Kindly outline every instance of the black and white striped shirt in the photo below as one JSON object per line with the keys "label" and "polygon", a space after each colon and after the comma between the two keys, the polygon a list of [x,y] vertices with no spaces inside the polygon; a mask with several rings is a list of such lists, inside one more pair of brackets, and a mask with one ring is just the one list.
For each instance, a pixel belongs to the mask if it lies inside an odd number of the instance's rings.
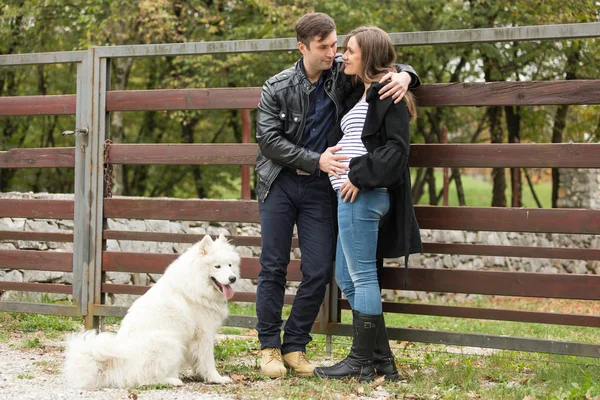
{"label": "black and white striped shirt", "polygon": [[[357,157],[367,153],[367,151],[362,142],[361,137],[368,109],[368,104],[363,97],[342,119],[341,122],[341,127],[343,134],[343,138],[337,143],[343,148],[334,154],[339,155],[346,155],[350,158],[347,160],[340,161],[347,165],[353,157]],[[338,190],[347,178],[347,174],[340,174],[340,179],[330,174],[329,179],[334,190]]]}

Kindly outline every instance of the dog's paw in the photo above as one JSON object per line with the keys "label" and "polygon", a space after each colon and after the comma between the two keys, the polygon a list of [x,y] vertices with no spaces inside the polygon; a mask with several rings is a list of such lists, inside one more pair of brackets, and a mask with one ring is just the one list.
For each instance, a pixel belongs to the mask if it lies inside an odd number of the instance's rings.
{"label": "dog's paw", "polygon": [[175,377],[170,377],[165,379],[165,383],[169,384],[173,386],[183,386],[184,382],[180,379]]}
{"label": "dog's paw", "polygon": [[209,383],[222,384],[228,384],[233,382],[231,378],[226,376],[222,376],[218,375],[219,376],[215,376],[208,380]]}

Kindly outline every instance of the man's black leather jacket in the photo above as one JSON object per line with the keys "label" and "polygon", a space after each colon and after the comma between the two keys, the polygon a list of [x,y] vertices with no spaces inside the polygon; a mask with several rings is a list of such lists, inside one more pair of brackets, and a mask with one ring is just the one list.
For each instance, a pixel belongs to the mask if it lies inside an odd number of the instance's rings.
{"label": "man's black leather jacket", "polygon": [[[259,147],[256,162],[256,170],[258,177],[256,192],[259,201],[264,201],[268,195],[271,185],[278,175],[282,168],[286,166],[313,174],[321,173],[319,166],[320,153],[308,150],[299,145],[303,134],[308,108],[309,94],[314,89],[306,75],[302,57],[294,66],[279,73],[266,81],[262,88],[261,99],[258,107],[256,137]],[[332,100],[336,108],[336,122],[340,120],[345,96],[349,94],[352,88],[350,77],[340,72],[340,68],[343,64],[341,55],[337,55],[331,70],[326,71],[325,92]],[[411,74],[412,78],[410,88],[418,87],[420,83],[418,76],[410,65],[401,64],[396,67],[401,71],[405,71]]]}

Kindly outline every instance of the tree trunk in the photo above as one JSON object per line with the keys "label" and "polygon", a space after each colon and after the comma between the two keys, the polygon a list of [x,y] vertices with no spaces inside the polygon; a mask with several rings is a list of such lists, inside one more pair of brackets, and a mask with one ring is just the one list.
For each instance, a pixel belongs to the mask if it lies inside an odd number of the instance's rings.
{"label": "tree trunk", "polygon": [[[492,172],[493,190],[491,207],[506,207],[506,202],[505,191],[506,189],[505,168],[493,168]],[[503,132],[501,124],[501,117],[502,109],[496,105],[492,107],[488,107],[487,111],[490,124],[490,134],[492,143],[503,143]]]}
{"label": "tree trunk", "polygon": [[[191,168],[193,175],[197,198],[206,198],[206,193],[203,186],[202,178],[202,174],[199,165],[192,165]],[[199,121],[199,118],[194,118],[181,126],[182,130],[182,136],[185,143],[194,143],[194,128]]]}
{"label": "tree trunk", "polygon": [[[566,126],[566,118],[569,106],[570,105],[560,105],[557,109],[555,114],[552,135],[552,143],[562,143],[564,130]],[[579,45],[578,41],[574,41],[567,57],[566,72],[566,80],[571,80],[576,79],[576,70],[580,58]],[[560,185],[560,173],[558,168],[552,168],[552,208],[557,208],[558,193]]]}
{"label": "tree trunk", "polygon": [[426,179],[428,185],[429,199],[429,204],[432,205],[437,205],[438,203],[435,181],[434,169],[432,168],[427,168],[427,172]]}
{"label": "tree trunk", "polygon": [[[505,117],[507,125],[508,135],[508,142],[517,144],[520,143],[521,111],[519,106],[507,106],[504,108],[505,112]],[[510,168],[511,182],[511,207],[522,207],[522,181],[520,168]]]}
{"label": "tree trunk", "polygon": [[457,190],[457,194],[459,206],[466,206],[465,196],[463,187],[462,182],[460,170],[457,168],[452,168],[452,177],[455,183]]}

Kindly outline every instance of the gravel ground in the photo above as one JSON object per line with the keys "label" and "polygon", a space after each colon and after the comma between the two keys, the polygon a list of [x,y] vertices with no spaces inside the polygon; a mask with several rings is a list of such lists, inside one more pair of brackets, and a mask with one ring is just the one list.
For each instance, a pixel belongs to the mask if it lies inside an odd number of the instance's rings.
{"label": "gravel ground", "polygon": [[[0,341],[0,400],[26,399],[39,400],[80,399],[115,400],[218,400],[226,399],[230,400],[243,398],[243,391],[236,396],[219,394],[220,386],[204,384],[200,382],[188,381],[182,387],[157,390],[127,389],[76,390],[67,387],[65,380],[61,373],[65,343],[61,338],[54,340],[43,337],[39,343],[39,347],[29,348],[23,345],[27,341],[35,340],[36,334],[27,334],[23,335],[13,335],[6,341]],[[378,400],[390,399],[389,395],[381,385],[373,392],[371,397],[353,394],[341,397],[345,399]],[[258,391],[263,385],[266,392],[275,381],[258,381],[252,384]],[[332,360],[312,360],[317,365],[329,365]],[[253,356],[243,362],[253,363]],[[227,336],[219,335],[218,340]]]}
{"label": "gravel ground", "polygon": [[233,397],[201,392],[211,392],[211,387],[198,382],[188,382],[183,387],[160,390],[143,390],[105,389],[93,391],[69,389],[66,385],[63,377],[60,372],[63,359],[64,342],[48,344],[44,343],[43,348],[19,349],[13,344],[7,343],[0,343],[0,399],[25,399],[46,400],[69,399],[94,399],[111,400],[115,399],[138,400],[176,400],[210,400],[233,399]]}

